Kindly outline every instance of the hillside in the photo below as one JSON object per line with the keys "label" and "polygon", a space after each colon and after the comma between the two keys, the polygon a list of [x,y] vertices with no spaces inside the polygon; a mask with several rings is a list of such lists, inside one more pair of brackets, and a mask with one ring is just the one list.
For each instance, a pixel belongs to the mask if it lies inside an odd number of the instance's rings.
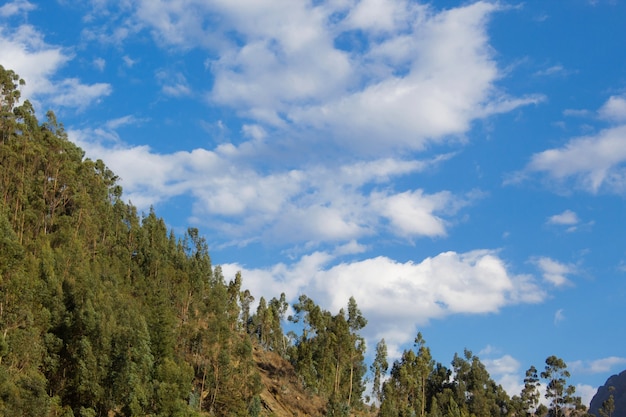
{"label": "hillside", "polygon": [[262,389],[259,395],[262,408],[262,415],[281,417],[291,417],[295,415],[305,417],[309,416],[313,417],[325,415],[326,402],[319,397],[311,395],[304,390],[292,365],[275,353],[266,351],[260,347],[256,347],[253,352],[253,356],[260,372]]}
{"label": "hillside", "polygon": [[601,416],[600,410],[605,402],[610,399],[608,398],[613,395],[614,412],[613,410],[611,417],[626,417],[626,370],[620,373],[620,374],[609,377],[604,385],[600,387],[592,399],[589,410],[591,414],[593,414],[599,417]]}
{"label": "hillside", "polygon": [[100,160],[92,161],[68,139],[63,125],[50,110],[41,124],[30,101],[21,102],[19,75],[0,66],[0,325],[0,415],[31,416],[202,416],[321,415],[328,412],[326,405],[346,416],[350,409],[361,409],[364,386],[363,340],[357,333],[366,323],[353,299],[336,315],[321,309],[305,296],[296,308],[305,332],[289,345],[282,329],[288,305],[284,294],[269,300],[257,299],[245,288],[241,274],[225,278],[220,267],[212,264],[206,239],[194,227],[177,237],[153,211],[142,213],[123,199],[117,176]]}
{"label": "hillside", "polygon": [[[287,361],[276,353],[267,351],[259,347],[254,347],[253,356],[261,375],[262,389],[259,395],[262,407],[261,416],[290,417],[296,416],[304,417],[327,416],[327,401],[321,397],[310,393],[302,386],[301,379],[297,374],[295,368]],[[377,415],[376,410],[364,405],[364,407],[351,410],[349,415],[353,417],[373,417]]]}

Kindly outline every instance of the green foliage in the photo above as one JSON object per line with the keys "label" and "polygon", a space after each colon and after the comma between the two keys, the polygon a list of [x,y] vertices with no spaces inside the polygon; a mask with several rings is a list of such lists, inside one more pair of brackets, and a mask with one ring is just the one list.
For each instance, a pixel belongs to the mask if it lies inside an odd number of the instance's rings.
{"label": "green foliage", "polygon": [[574,396],[575,392],[575,387],[567,384],[567,380],[570,376],[567,366],[564,360],[553,355],[547,358],[545,362],[545,369],[541,374],[541,378],[547,380],[545,397],[550,403],[548,410],[548,415],[552,417],[560,417],[572,414],[585,414],[586,408],[581,403],[580,397]]}
{"label": "green foliage", "polygon": [[[413,350],[406,350],[400,359],[393,364],[390,377],[383,385],[379,415],[387,417],[422,416],[449,416],[468,417],[509,416],[513,410],[513,404],[503,389],[492,380],[479,358],[466,349],[462,357],[456,354],[452,361],[452,371],[434,362],[422,336],[419,332]],[[454,372],[454,378],[450,377]]]}
{"label": "green foliage", "polygon": [[242,299],[249,305],[253,297],[248,293],[240,297],[241,274],[227,286],[219,268],[212,267],[205,239],[194,228],[178,240],[152,210],[141,217],[133,206],[123,202],[116,176],[100,161],[85,160],[83,151],[70,142],[53,112],[47,112],[45,122],[39,123],[30,102],[19,103],[21,80],[14,72],[0,68],[0,194],[0,415],[111,416],[191,416],[209,412],[215,415],[244,415],[260,390],[260,380],[252,358],[251,343],[240,320]]}
{"label": "green foliage", "polygon": [[372,394],[378,402],[382,401],[382,396],[381,385],[386,375],[389,366],[387,358],[387,347],[384,339],[381,339],[376,348],[376,356],[370,368],[373,375],[373,381]]}
{"label": "green foliage", "polygon": [[537,369],[532,365],[526,372],[524,382],[524,387],[522,390],[520,399],[521,401],[521,408],[525,415],[530,416],[534,415],[539,404],[540,397],[539,386],[540,388],[540,383]]}
{"label": "green foliage", "polygon": [[365,388],[364,379],[366,368],[364,363],[365,341],[357,332],[365,326],[366,322],[353,298],[349,299],[347,316],[343,308],[336,316],[322,309],[306,296],[302,295],[293,307],[296,314],[288,319],[302,326],[302,335],[294,336],[295,342],[288,350],[288,356],[305,385],[312,391],[329,400],[329,412],[340,416],[345,410],[362,407],[362,394]]}
{"label": "green foliage", "polygon": [[[282,325],[288,306],[285,294],[281,293],[280,299],[272,298],[268,304],[263,296],[260,298],[256,314],[250,320],[254,334],[265,349],[276,352],[282,356],[286,356],[287,346],[287,341],[282,329]],[[243,300],[247,300],[244,292]]]}
{"label": "green foliage", "polygon": [[613,414],[615,410],[615,402],[613,392],[615,389],[612,385],[609,389],[610,394],[608,398],[608,399],[603,402],[601,407],[598,411],[600,415],[600,417],[612,417]]}
{"label": "green foliage", "polygon": [[383,385],[381,404],[381,416],[425,416],[429,406],[429,377],[434,371],[434,363],[429,350],[420,332],[415,339],[414,350],[405,350],[400,359],[393,363],[390,378]]}

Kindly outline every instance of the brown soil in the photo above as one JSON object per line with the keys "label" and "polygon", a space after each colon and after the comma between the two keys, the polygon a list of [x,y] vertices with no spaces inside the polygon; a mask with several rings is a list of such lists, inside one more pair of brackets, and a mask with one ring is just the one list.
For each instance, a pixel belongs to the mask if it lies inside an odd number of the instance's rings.
{"label": "brown soil", "polygon": [[259,369],[262,381],[263,389],[260,394],[262,409],[261,416],[290,417],[325,416],[326,403],[322,398],[307,393],[298,378],[292,365],[275,353],[264,351],[260,346],[254,346],[253,355]]}
{"label": "brown soil", "polygon": [[[325,416],[327,402],[322,398],[307,391],[303,386],[291,364],[276,353],[263,350],[260,346],[256,345],[253,350],[253,356],[261,376],[263,388],[260,394],[262,408],[261,415],[265,417],[310,417]],[[365,410],[352,410],[351,417],[372,417],[377,414],[367,406]]]}

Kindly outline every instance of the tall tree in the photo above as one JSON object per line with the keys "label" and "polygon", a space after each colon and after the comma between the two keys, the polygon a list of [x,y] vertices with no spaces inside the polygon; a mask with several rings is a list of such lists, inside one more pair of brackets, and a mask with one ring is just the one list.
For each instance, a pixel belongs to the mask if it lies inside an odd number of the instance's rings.
{"label": "tall tree", "polygon": [[547,381],[545,397],[550,403],[549,410],[550,417],[562,417],[567,415],[566,411],[575,407],[577,402],[580,403],[579,397],[574,397],[575,387],[567,384],[567,380],[570,376],[567,366],[564,360],[553,355],[546,359],[545,370],[541,373],[541,377]]}
{"label": "tall tree", "polygon": [[0,143],[4,143],[10,136],[14,134],[15,126],[15,118],[14,109],[18,103],[21,95],[19,88],[25,84],[24,80],[19,77],[15,72],[0,65]]}
{"label": "tall tree", "polygon": [[390,377],[383,385],[383,393],[380,411],[380,416],[402,416],[406,415],[425,416],[429,405],[429,379],[434,370],[434,362],[422,334],[418,332],[414,345],[414,349],[404,350],[401,359],[393,364]]}
{"label": "tall tree", "polygon": [[539,388],[541,384],[539,379],[538,372],[535,366],[531,366],[525,373],[524,384],[521,394],[522,409],[527,416],[532,416],[536,415],[536,411],[539,404],[540,396]]}
{"label": "tall tree", "polygon": [[389,366],[387,356],[387,346],[384,338],[377,343],[376,348],[376,355],[370,367],[373,377],[372,396],[380,403],[382,400],[382,396],[381,385],[386,375]]}

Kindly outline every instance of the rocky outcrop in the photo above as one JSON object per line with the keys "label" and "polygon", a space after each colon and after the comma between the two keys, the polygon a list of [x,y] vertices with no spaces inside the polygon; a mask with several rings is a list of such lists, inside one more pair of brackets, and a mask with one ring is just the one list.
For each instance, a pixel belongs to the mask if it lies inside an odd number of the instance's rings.
{"label": "rocky outcrop", "polygon": [[[604,385],[600,387],[592,399],[590,405],[589,412],[599,417],[600,417],[599,409],[601,408],[603,403],[608,399],[611,394],[614,398],[615,409],[611,417],[626,417],[626,370],[617,375],[614,375],[609,378]],[[614,390],[610,390],[612,386]]]}

